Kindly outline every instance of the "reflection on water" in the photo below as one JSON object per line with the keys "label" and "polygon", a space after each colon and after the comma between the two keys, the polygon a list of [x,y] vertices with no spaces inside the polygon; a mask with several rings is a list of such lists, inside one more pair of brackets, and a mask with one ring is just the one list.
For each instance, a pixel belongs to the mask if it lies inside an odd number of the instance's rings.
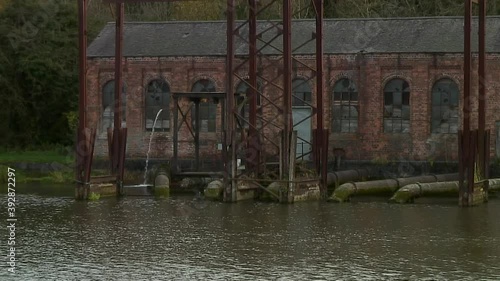
{"label": "reflection on water", "polygon": [[[77,202],[72,199],[73,189],[69,187],[63,188],[54,195],[46,192],[50,187],[44,187],[33,193],[19,187],[17,198],[18,229],[16,234],[19,264],[15,278],[4,269],[0,273],[0,280],[250,280],[500,280],[500,221],[497,216],[500,212],[500,201],[492,201],[481,207],[463,209],[451,204],[390,205],[382,202],[346,204],[314,203],[287,205],[244,202],[229,204],[198,201],[189,196],[159,200],[148,198],[107,199],[96,202]],[[1,237],[7,237],[6,229],[2,228]],[[5,208],[1,218],[5,222]]]}

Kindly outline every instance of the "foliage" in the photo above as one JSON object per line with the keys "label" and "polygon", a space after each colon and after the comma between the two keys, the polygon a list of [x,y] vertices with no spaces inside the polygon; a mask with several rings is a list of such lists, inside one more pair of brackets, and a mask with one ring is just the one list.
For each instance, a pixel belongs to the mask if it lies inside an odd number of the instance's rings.
{"label": "foliage", "polygon": [[96,201],[100,199],[100,195],[99,193],[91,192],[89,195],[88,200],[91,201]]}
{"label": "foliage", "polygon": [[72,142],[71,135],[65,113],[76,109],[77,93],[77,35],[75,31],[77,27],[76,6],[74,1],[48,1],[24,0],[10,2],[0,16],[0,87],[2,91],[0,102],[4,109],[0,113],[0,129],[4,136],[0,141],[0,145],[5,146],[25,147],[29,145],[52,144],[68,144]]}
{"label": "foliage", "polygon": [[[77,115],[78,86],[77,41],[77,0],[0,0],[0,88],[2,92],[0,100],[4,110],[0,111],[0,146],[7,147],[27,148],[55,144],[72,145],[78,120]],[[325,5],[325,18],[436,16],[463,16],[463,0],[326,0]],[[226,0],[212,0],[210,1],[181,1],[169,3],[145,3],[125,5],[126,21],[208,20],[225,20]],[[91,42],[98,34],[106,23],[114,21],[116,11],[116,7],[99,0],[88,1],[88,41]],[[281,1],[259,0],[260,7],[271,5],[264,12],[259,14],[259,19],[280,19],[282,14]],[[292,0],[294,18],[311,18],[315,12],[310,0]],[[248,12],[247,0],[236,0],[237,19],[246,19]],[[488,1],[488,14],[500,14],[500,0]]]}
{"label": "foliage", "polygon": [[41,163],[53,163],[55,162],[63,164],[70,164],[74,162],[74,158],[72,153],[70,149],[64,147],[52,148],[48,148],[46,147],[42,150],[31,150],[15,151],[17,150],[0,151],[0,163],[14,163],[18,162]]}
{"label": "foliage", "polygon": [[0,165],[0,173],[1,171],[0,178],[0,183],[7,183],[9,176],[8,178],[8,174],[7,172],[9,167],[8,166]]}
{"label": "foliage", "polygon": [[3,10],[8,3],[8,0],[0,0],[0,12]]}

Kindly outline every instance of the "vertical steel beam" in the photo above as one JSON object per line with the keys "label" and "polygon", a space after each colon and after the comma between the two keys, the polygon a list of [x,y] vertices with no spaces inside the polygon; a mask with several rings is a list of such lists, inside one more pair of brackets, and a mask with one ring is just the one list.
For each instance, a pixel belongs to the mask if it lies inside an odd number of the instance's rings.
{"label": "vertical steel beam", "polygon": [[283,87],[284,91],[283,96],[283,120],[284,124],[283,139],[283,150],[284,152],[282,156],[283,171],[289,171],[289,166],[290,162],[289,158],[290,148],[290,133],[292,129],[292,87],[292,40],[291,35],[292,9],[291,0],[283,0]]}
{"label": "vertical steel beam", "polygon": [[179,101],[178,97],[174,94],[174,103],[175,107],[174,114],[174,124],[173,145],[173,158],[172,169],[176,174],[178,171],[178,133],[179,129],[178,118],[180,108],[179,105]]}
{"label": "vertical steel beam", "polygon": [[[224,103],[221,106],[221,122],[222,134],[222,138],[221,143],[222,141],[222,147],[224,148],[227,146],[226,139],[226,132],[227,134],[226,125],[226,103],[227,103],[226,99],[224,99],[220,102]],[[222,157],[222,161],[223,165],[222,166],[222,171],[225,171],[225,166],[227,162],[228,158],[227,157],[227,153],[226,149],[221,149]]]}
{"label": "vertical steel beam", "polygon": [[83,195],[84,193],[83,199],[87,199],[90,192],[90,188],[91,170],[93,158],[94,149],[95,145],[96,130],[95,128],[87,129],[89,128],[85,129],[86,141],[86,145],[85,143],[86,148],[84,175],[83,182],[85,182],[85,185]]}
{"label": "vertical steel beam", "polygon": [[313,151],[318,154],[314,156],[318,168],[317,172],[321,179],[321,189],[322,197],[326,198],[327,194],[326,177],[327,176],[328,146],[328,136],[324,127],[324,70],[324,54],[323,33],[324,11],[324,0],[313,0],[316,13],[316,89],[317,129],[317,139],[315,143],[318,147]]}
{"label": "vertical steel beam", "polygon": [[89,152],[86,134],[86,115],[87,93],[86,89],[87,83],[87,78],[86,74],[87,68],[87,29],[87,22],[86,0],[78,0],[78,20],[79,30],[78,34],[79,38],[79,122],[77,131],[76,150],[76,180],[78,181],[75,192],[75,197],[78,199],[85,199],[85,193],[87,181],[86,180],[88,171],[86,169],[88,162],[88,156]]}
{"label": "vertical steel beam", "polygon": [[479,4],[479,60],[478,73],[479,91],[478,114],[478,139],[479,137],[478,146],[478,163],[481,179],[484,179],[486,175],[486,171],[489,167],[486,166],[486,158],[490,156],[486,154],[484,138],[485,140],[485,120],[486,108],[485,104],[486,94],[485,61],[485,41],[486,7],[486,0],[481,0]]}
{"label": "vertical steel beam", "polygon": [[257,0],[249,0],[249,85],[248,96],[250,104],[249,105],[249,140],[247,148],[247,159],[246,163],[250,165],[251,172],[252,171],[256,177],[259,173],[260,159],[260,154],[259,139],[256,128],[257,124],[257,95],[256,91],[257,87],[257,14]]}
{"label": "vertical steel beam", "polygon": [[484,133],[485,127],[485,110],[486,112],[485,103],[486,93],[485,61],[485,39],[486,11],[486,0],[481,0],[479,10],[479,70],[478,68],[479,76],[479,113],[478,117],[479,121],[478,127],[479,131]]}
{"label": "vertical steel beam", "polygon": [[[316,81],[316,95],[317,117],[317,127],[321,132],[321,134],[324,129],[324,109],[323,105],[324,85],[324,64],[323,55],[324,51],[323,40],[323,21],[324,15],[323,0],[315,0],[316,16]],[[320,139],[323,137],[320,134]]]}
{"label": "vertical steel beam", "polygon": [[466,0],[465,7],[464,34],[464,92],[463,115],[463,124],[464,134],[467,140],[470,130],[470,118],[471,100],[470,96],[471,90],[471,64],[472,60],[471,45],[471,34],[472,12],[472,4],[471,0]]}
{"label": "vertical steel beam", "polygon": [[232,161],[227,166],[225,182],[226,180],[226,187],[224,195],[224,201],[235,202],[236,200],[236,168],[236,148],[237,144],[235,138],[235,127],[234,112],[235,108],[234,89],[233,75],[235,54],[235,36],[234,32],[235,24],[235,0],[227,0],[227,9],[226,13],[227,25],[227,48],[226,71],[226,84],[227,104],[226,102],[227,122],[226,137],[228,138],[225,142],[231,146],[222,148],[229,154],[228,160]]}
{"label": "vertical steel beam", "polygon": [[200,121],[201,123],[200,112],[200,100],[196,98],[195,103],[195,113],[196,121],[195,119],[196,124],[194,140],[195,146],[195,170],[199,172],[200,166],[200,160],[199,153],[200,143],[199,139],[201,126]]}
{"label": "vertical steel beam", "polygon": [[[463,125],[461,146],[459,158],[461,170],[459,171],[460,175],[460,193],[459,198],[461,205],[466,206],[468,205],[468,197],[472,195],[470,187],[474,185],[470,181],[470,169],[470,163],[473,159],[469,158],[470,152],[470,118],[471,100],[470,96],[471,90],[471,62],[472,58],[471,49],[471,33],[472,11],[472,4],[471,0],[465,0],[464,29],[464,89],[463,112]],[[466,178],[468,182],[464,182]]]}
{"label": "vertical steel beam", "polygon": [[112,149],[113,153],[112,158],[113,167],[112,172],[114,174],[119,174],[120,150],[120,131],[122,119],[121,108],[121,97],[123,86],[123,76],[122,78],[123,71],[122,67],[123,49],[123,37],[124,15],[124,3],[117,3],[116,6],[115,38],[115,84],[114,107],[114,130],[112,144]]}
{"label": "vertical steel beam", "polygon": [[86,73],[87,69],[87,21],[86,0],[78,0],[79,24],[79,131],[86,127],[86,106],[87,102],[86,99],[87,77]]}
{"label": "vertical steel beam", "polygon": [[122,196],[123,192],[124,168],[125,156],[126,152],[127,132],[127,128],[120,128],[119,133],[120,131],[119,140],[119,146],[118,167],[118,174],[116,186],[117,186],[117,195]]}
{"label": "vertical steel beam", "polygon": [[321,194],[324,199],[328,196],[327,184],[328,164],[328,157],[329,137],[329,130],[327,129],[323,131],[323,143],[322,148],[324,151],[321,156],[322,157],[322,161],[321,178],[322,194]]}
{"label": "vertical steel beam", "polygon": [[124,4],[122,3],[120,4],[116,4],[116,14],[115,37],[115,93],[114,116],[114,125],[115,131],[121,127],[122,118],[121,113],[121,97],[123,86],[123,70],[122,66],[123,50],[123,37],[124,15]]}

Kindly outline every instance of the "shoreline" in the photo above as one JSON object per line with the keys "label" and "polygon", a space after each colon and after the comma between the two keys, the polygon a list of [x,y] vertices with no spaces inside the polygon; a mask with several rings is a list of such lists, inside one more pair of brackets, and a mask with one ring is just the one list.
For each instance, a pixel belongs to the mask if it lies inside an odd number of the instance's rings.
{"label": "shoreline", "polygon": [[[337,171],[370,167],[375,168],[378,172],[379,178],[390,178],[397,177],[416,176],[428,174],[438,174],[458,171],[458,163],[451,162],[407,161],[396,161],[380,163],[372,161],[344,161],[338,169],[334,169],[335,163],[329,163],[330,171]],[[75,183],[74,162],[70,161],[66,158],[64,162],[56,161],[0,161],[0,167],[5,171],[8,167],[16,169],[16,181],[20,183],[51,183],[58,184],[60,183],[71,184]],[[127,184],[135,184],[143,182],[145,159],[127,159],[125,163],[125,178],[124,182]],[[108,170],[109,160],[102,158],[96,158],[92,166],[92,176],[108,175]],[[500,161],[492,160],[490,166],[490,178],[500,177]],[[152,158],[149,161],[150,172],[156,166],[160,165],[169,160]],[[7,183],[6,173],[0,174],[0,182]]]}

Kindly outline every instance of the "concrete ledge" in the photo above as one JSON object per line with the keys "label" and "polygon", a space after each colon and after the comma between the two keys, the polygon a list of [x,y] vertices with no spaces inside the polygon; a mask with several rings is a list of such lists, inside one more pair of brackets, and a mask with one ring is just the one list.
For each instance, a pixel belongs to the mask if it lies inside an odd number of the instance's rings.
{"label": "concrete ledge", "polygon": [[320,183],[318,182],[314,182],[312,183],[304,183],[298,184],[298,185],[293,198],[294,202],[313,201],[319,201],[321,198]]}
{"label": "concrete ledge", "polygon": [[255,190],[251,189],[246,189],[248,190],[238,190],[236,195],[236,199],[237,201],[250,200],[255,198]]}
{"label": "concrete ledge", "polygon": [[91,184],[90,187],[90,193],[92,193],[99,194],[101,198],[102,197],[106,197],[117,196],[117,191],[116,184],[114,183],[103,183],[99,184]]}

